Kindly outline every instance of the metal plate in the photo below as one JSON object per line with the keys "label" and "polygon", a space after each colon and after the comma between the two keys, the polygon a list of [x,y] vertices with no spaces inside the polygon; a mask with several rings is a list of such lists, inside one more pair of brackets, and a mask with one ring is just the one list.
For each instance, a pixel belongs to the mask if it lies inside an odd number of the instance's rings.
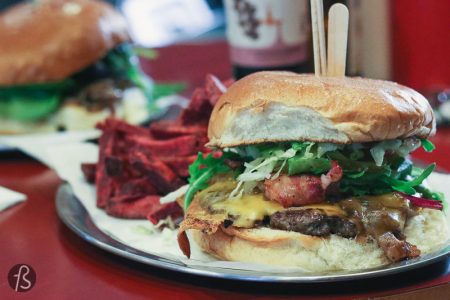
{"label": "metal plate", "polygon": [[[69,184],[63,184],[58,191],[56,199],[56,206],[59,217],[68,227],[86,241],[96,246],[114,254],[145,264],[170,270],[179,272],[224,279],[260,282],[306,283],[329,282],[345,281],[377,277],[394,274],[407,271],[427,265],[444,259],[450,256],[450,244],[439,251],[422,256],[419,258],[401,262],[380,268],[359,271],[327,273],[321,274],[289,273],[257,272],[217,268],[193,267],[189,267],[178,261],[164,258],[135,249],[124,244],[114,239],[103,232],[96,227],[88,213],[82,204],[74,195]],[[450,259],[444,263],[450,264]]]}

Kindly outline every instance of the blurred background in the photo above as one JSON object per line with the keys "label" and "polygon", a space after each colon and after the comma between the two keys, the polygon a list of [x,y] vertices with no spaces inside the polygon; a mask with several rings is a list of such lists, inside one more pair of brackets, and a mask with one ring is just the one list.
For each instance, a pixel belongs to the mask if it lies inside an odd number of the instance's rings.
{"label": "blurred background", "polygon": [[[450,1],[404,0],[387,1],[389,0],[367,1],[356,0],[336,1],[324,0],[325,11],[336,2],[345,3],[350,11],[350,26],[348,50],[347,75],[393,80],[419,90],[427,96],[434,106],[438,106],[447,103],[450,97],[450,40],[449,36],[450,22],[448,15],[450,8]],[[190,76],[189,81],[193,85],[201,83],[206,73],[213,73],[223,78],[231,77],[232,72],[229,48],[226,41],[226,22],[225,3],[221,0],[108,0],[124,14],[129,24],[135,43],[143,47],[163,50],[157,52],[160,58],[150,61],[142,60],[144,70],[157,80],[186,80],[186,76]],[[313,72],[313,59],[311,55],[311,34],[308,32],[307,51],[302,59],[300,72]],[[0,9],[4,9],[21,1],[13,0],[1,0]],[[438,112],[450,120],[450,102]],[[245,0],[230,0],[231,5],[246,5]],[[198,68],[198,78],[192,78],[191,68]],[[304,14],[304,24],[310,24],[310,15]],[[309,0],[296,0],[308,6]],[[243,10],[244,17],[252,17]],[[269,2],[264,0],[260,3]]]}

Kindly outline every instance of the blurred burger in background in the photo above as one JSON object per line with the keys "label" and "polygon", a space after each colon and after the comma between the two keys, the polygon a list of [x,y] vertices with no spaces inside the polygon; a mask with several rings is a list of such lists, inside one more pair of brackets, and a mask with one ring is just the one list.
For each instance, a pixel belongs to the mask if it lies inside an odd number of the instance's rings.
{"label": "blurred burger in background", "polygon": [[16,5],[4,11],[0,15],[0,134],[13,134],[43,132],[62,130],[81,130],[93,128],[96,123],[112,114],[131,123],[144,122],[148,117],[148,101],[151,97],[152,83],[139,69],[137,58],[133,55],[125,19],[110,5],[102,1],[82,0],[40,0]]}

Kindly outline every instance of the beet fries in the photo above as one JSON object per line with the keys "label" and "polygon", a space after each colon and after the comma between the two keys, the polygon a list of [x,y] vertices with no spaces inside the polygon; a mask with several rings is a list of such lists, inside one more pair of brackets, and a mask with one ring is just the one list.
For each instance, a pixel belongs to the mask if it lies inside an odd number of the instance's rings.
{"label": "beet fries", "polygon": [[85,177],[88,182],[95,182],[97,189],[97,206],[106,210],[108,214],[115,217],[133,219],[149,219],[154,225],[170,216],[175,222],[183,217],[183,212],[180,206],[176,202],[160,204],[160,197],[174,190],[187,183],[188,167],[196,158],[198,152],[209,152],[204,146],[207,141],[207,125],[213,106],[221,95],[232,82],[228,81],[223,83],[212,75],[207,75],[204,87],[196,89],[187,108],[183,110],[178,119],[174,120],[162,120],[154,122],[148,127],[141,127],[128,124],[120,120],[109,118],[96,126],[103,132],[99,140],[99,162],[95,164],[82,164],[81,168]]}

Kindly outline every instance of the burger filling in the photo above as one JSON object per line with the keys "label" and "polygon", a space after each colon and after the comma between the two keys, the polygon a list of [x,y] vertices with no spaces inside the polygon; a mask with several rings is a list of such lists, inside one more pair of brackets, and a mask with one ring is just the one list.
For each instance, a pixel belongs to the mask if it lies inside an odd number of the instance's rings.
{"label": "burger filling", "polygon": [[113,49],[103,58],[79,72],[62,81],[21,85],[6,87],[0,86],[0,118],[2,118],[24,122],[36,122],[45,121],[59,109],[63,103],[84,107],[89,112],[98,112],[106,109],[113,112],[119,102],[123,99],[125,91],[132,87],[139,89],[147,99],[151,99],[152,85],[148,78],[141,72],[137,64],[136,58],[132,53],[129,45],[123,44]]}
{"label": "burger filling", "polygon": [[186,219],[181,230],[191,228],[203,230],[205,212],[215,217],[213,232],[217,226],[247,228],[267,227],[278,230],[293,231],[308,235],[326,237],[332,234],[362,242],[376,241],[392,262],[420,255],[420,251],[406,240],[403,231],[408,218],[417,214],[421,207],[442,209],[442,195],[432,191],[423,184],[434,168],[434,163],[423,170],[415,166],[408,158],[408,154],[422,145],[426,151],[433,151],[433,145],[427,140],[409,138],[404,140],[392,140],[375,143],[342,145],[327,143],[300,142],[273,144],[264,144],[225,149],[221,153],[199,154],[197,159],[190,167],[190,186],[185,196]]}

